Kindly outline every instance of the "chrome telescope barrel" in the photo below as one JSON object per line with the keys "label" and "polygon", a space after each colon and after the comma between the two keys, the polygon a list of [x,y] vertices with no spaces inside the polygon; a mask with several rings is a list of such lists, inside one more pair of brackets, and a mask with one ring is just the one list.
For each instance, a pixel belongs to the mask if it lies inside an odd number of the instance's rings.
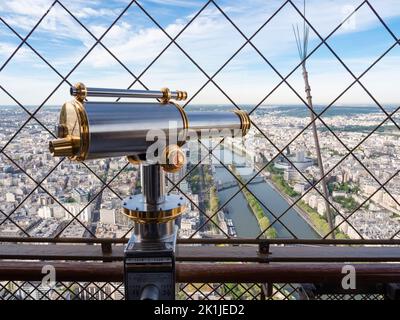
{"label": "chrome telescope barrel", "polygon": [[61,110],[58,127],[58,139],[49,142],[49,149],[53,156],[66,156],[72,160],[83,161],[87,159],[94,159],[124,156],[142,160],[148,150],[156,142],[162,142],[165,146],[174,145],[183,146],[192,131],[199,137],[217,137],[237,136],[239,132],[244,136],[250,128],[250,121],[248,115],[243,111],[217,112],[187,112],[177,104],[173,102],[164,103],[150,102],[106,102],[84,101],[76,99],[64,104]]}
{"label": "chrome telescope barrel", "polygon": [[159,99],[161,102],[166,103],[172,99],[177,101],[186,100],[188,94],[184,91],[171,91],[167,88],[163,88],[160,90],[148,90],[126,89],[104,88],[96,88],[86,87],[83,83],[79,83],[70,88],[70,94],[78,99],[82,101],[87,97],[103,97],[126,98],[138,98]]}
{"label": "chrome telescope barrel", "polygon": [[210,137],[220,135],[224,129],[226,131],[225,135],[232,135],[233,130],[240,131],[244,136],[248,130],[250,125],[250,121],[247,114],[243,111],[214,112],[205,111],[187,111],[186,114],[188,119],[190,131],[194,132],[200,136],[203,132]]}

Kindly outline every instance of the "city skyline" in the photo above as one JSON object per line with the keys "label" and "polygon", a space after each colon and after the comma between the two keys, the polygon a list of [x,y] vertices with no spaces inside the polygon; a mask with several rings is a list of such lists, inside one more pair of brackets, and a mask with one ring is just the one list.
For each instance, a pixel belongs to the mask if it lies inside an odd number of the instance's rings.
{"label": "city skyline", "polygon": [[[283,238],[295,236],[303,238],[324,236],[327,231],[323,225],[323,197],[318,193],[319,183],[314,190],[309,183],[318,178],[314,149],[309,129],[300,134],[309,122],[306,112],[298,114],[295,108],[277,108],[273,110],[259,109],[251,118],[261,131],[253,128],[244,142],[245,149],[239,141],[232,145],[232,150],[245,156],[246,161],[229,161],[229,154],[223,156],[219,148],[208,158],[203,159],[199,168],[192,172],[192,168],[199,160],[191,145],[185,147],[190,153],[189,161],[181,173],[169,176],[168,189],[190,172],[187,177],[179,183],[179,187],[191,200],[193,204],[183,217],[180,231],[181,237],[206,237],[223,232],[233,237],[253,237],[269,226],[267,236]],[[140,185],[138,167],[130,165],[123,169],[127,162],[125,158],[87,161],[85,165],[64,160],[53,173],[51,168],[59,162],[48,153],[47,144],[51,136],[33,119],[18,135],[18,139],[6,145],[0,157],[1,194],[0,235],[23,236],[22,229],[31,236],[50,237],[59,234],[63,237],[89,237],[92,233],[98,237],[126,237],[130,231],[130,226],[120,213],[121,199],[128,195]],[[330,114],[323,119],[338,139],[318,121],[318,125],[324,165],[331,188],[330,202],[336,213],[335,226],[339,237],[383,239],[395,236],[400,229],[398,217],[400,197],[400,190],[397,185],[398,176],[390,177],[399,170],[400,164],[397,151],[400,147],[394,125],[388,120],[380,126],[381,130],[369,136],[369,128],[379,125],[385,117],[373,109],[347,108],[346,110]],[[240,170],[236,175],[241,179],[248,179],[267,163],[271,161],[271,165],[263,170],[254,184],[249,185],[248,189],[256,195],[267,221],[264,227],[259,226],[249,208],[243,205],[250,201],[250,194],[238,195],[225,203],[238,189],[235,177],[220,165],[219,160],[225,165],[235,165],[228,170]],[[19,109],[4,110],[9,121],[1,123],[0,145],[4,145],[25,119]],[[215,221],[202,225],[206,214],[215,214],[218,207],[208,207],[211,202],[208,198],[216,199],[222,205]],[[49,125],[56,122],[58,110],[46,108],[40,119]],[[362,145],[354,150],[354,155],[361,158],[365,169],[353,155],[342,161],[347,152],[346,147],[354,148],[363,141]],[[101,189],[103,184],[93,172],[106,182],[122,169],[110,188]],[[389,179],[387,187],[390,193],[379,191],[379,185],[374,179],[382,183]],[[283,147],[299,134],[280,157],[277,151]],[[198,176],[209,177],[206,184],[199,185]],[[289,207],[299,196],[301,200],[294,210]],[[35,192],[30,194],[39,182],[45,178]],[[290,161],[286,166],[284,154],[290,157]],[[369,206],[363,205],[353,213],[352,210],[365,202]],[[276,219],[283,213],[284,221]],[[9,220],[1,221],[12,212]],[[349,215],[349,223],[342,220]],[[262,136],[262,132],[268,136],[268,141]],[[212,186],[217,188],[209,195]],[[308,156],[307,162],[303,162],[304,156]],[[382,145],[380,149],[375,148],[376,144]]]}

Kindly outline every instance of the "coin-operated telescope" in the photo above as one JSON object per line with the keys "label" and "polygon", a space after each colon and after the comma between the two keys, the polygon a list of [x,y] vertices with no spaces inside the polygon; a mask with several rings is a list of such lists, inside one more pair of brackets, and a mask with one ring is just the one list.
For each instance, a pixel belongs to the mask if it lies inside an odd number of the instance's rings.
{"label": "coin-operated telescope", "polygon": [[[70,93],[76,98],[72,101],[67,102],[62,106],[57,131],[58,138],[48,143],[52,156],[65,157],[77,161],[124,156],[133,164],[139,164],[141,168],[141,193],[130,196],[123,200],[123,212],[134,222],[134,231],[125,249],[124,270],[126,299],[175,299],[175,247],[180,215],[188,208],[188,202],[182,194],[167,194],[165,188],[165,172],[177,172],[186,164],[185,154],[181,148],[186,141],[189,133],[201,134],[207,130],[209,136],[218,135],[219,137],[234,136],[239,132],[244,136],[251,126],[248,114],[242,111],[220,112],[187,112],[173,100],[178,101],[187,99],[187,93],[183,91],[171,91],[166,88],[156,91],[95,88],[87,88],[81,82],[71,88]],[[119,102],[87,101],[86,97],[145,98],[157,99],[159,102]],[[158,146],[153,153],[149,153],[155,142],[149,138],[149,132],[158,132],[157,139]]]}

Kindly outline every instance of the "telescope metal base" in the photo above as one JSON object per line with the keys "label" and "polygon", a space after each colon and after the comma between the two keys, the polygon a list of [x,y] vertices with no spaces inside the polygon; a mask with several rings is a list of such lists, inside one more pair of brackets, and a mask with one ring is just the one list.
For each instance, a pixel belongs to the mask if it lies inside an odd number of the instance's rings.
{"label": "telescope metal base", "polygon": [[125,296],[127,300],[175,300],[175,247],[178,228],[174,223],[174,232],[162,240],[146,241],[142,241],[133,234],[125,249],[124,262],[124,274]]}
{"label": "telescope metal base", "polygon": [[123,213],[136,222],[141,223],[163,223],[168,221],[173,220],[180,216],[183,211],[187,209],[188,205],[187,200],[183,196],[174,194],[166,195],[164,200],[162,203],[154,205],[146,203],[144,198],[142,194],[137,194],[123,200]]}

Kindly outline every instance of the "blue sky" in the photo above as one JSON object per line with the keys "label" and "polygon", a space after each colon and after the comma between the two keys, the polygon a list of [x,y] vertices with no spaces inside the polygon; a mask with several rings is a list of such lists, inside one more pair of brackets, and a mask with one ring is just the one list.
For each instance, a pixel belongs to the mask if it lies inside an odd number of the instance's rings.
{"label": "blue sky", "polygon": [[[246,40],[223,16],[214,5],[210,4],[178,38],[177,42],[211,77]],[[134,3],[106,35],[102,41],[135,75],[139,75],[147,66],[170,42],[168,38]],[[67,75],[79,60],[96,41],[57,3],[27,41],[33,47],[41,54],[63,75]],[[357,76],[394,43],[394,39],[383,27],[365,4],[349,23],[341,27],[327,42]],[[248,43],[213,80],[238,104],[257,104],[281,81],[279,77]],[[40,105],[62,79],[24,45],[0,73],[0,84],[11,93],[24,105]],[[299,61],[291,25],[301,25],[302,19],[291,5],[286,5],[251,41],[282,75],[286,76]],[[191,96],[207,81],[206,77],[173,43],[142,77],[142,81],[150,88],[168,87],[187,90]],[[354,80],[324,44],[309,58],[308,65],[312,93],[315,104],[328,104]],[[133,77],[117,63],[107,51],[98,45],[68,78],[72,83],[80,81],[90,86],[117,87],[126,87],[133,81]],[[381,104],[399,105],[400,91],[396,86],[400,81],[400,48],[397,44],[361,81]],[[128,0],[99,1],[63,0],[63,4],[98,38],[122,11]],[[143,0],[139,3],[159,22],[171,37],[176,36],[205,2],[194,0]],[[283,2],[279,0],[227,1],[215,1],[238,26],[248,38],[275,12]],[[323,38],[327,36],[361,0],[307,0],[307,17]],[[52,0],[10,0],[0,2],[0,16],[24,37],[50,5]],[[393,31],[396,37],[400,37],[400,6],[398,0],[371,0],[370,2]],[[0,21],[0,67],[21,41]],[[210,82],[193,100],[193,104],[220,104],[229,103],[228,99]],[[360,86],[356,85],[345,94],[336,104],[369,104],[374,102]],[[284,84],[263,102],[269,104],[301,103],[299,98]],[[64,83],[45,104],[59,104],[68,99],[68,86]],[[304,96],[304,88],[300,69],[288,78],[289,84]],[[310,51],[320,43],[318,36],[310,30]],[[11,100],[0,90],[0,104],[12,104]],[[295,4],[302,10],[302,0],[296,0]],[[134,88],[142,88],[138,83]]]}

